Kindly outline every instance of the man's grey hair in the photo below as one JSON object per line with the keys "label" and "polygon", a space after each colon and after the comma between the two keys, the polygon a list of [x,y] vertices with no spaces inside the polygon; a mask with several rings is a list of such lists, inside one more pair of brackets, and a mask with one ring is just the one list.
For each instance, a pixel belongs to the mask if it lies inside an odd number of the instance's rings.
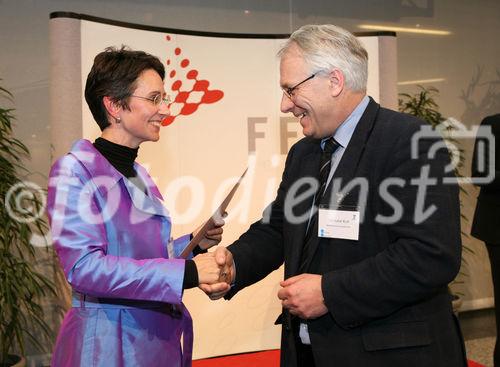
{"label": "man's grey hair", "polygon": [[368,56],[367,52],[359,40],[351,33],[340,27],[332,25],[305,25],[293,33],[278,53],[279,58],[283,57],[292,45],[297,45],[302,52],[305,62],[309,66],[311,73],[325,72],[326,73],[336,69],[340,70],[344,74],[346,87],[355,92],[365,92],[366,88],[368,71],[367,72]]}

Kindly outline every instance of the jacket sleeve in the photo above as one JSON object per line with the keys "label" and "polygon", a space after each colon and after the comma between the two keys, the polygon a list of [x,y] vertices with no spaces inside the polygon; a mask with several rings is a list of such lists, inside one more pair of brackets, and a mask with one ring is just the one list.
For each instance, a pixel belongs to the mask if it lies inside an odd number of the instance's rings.
{"label": "jacket sleeve", "polygon": [[228,299],[235,295],[238,291],[262,279],[274,270],[278,269],[284,261],[284,240],[283,236],[284,206],[285,199],[288,189],[291,163],[293,160],[296,144],[290,150],[286,160],[285,167],[275,200],[265,209],[262,219],[252,224],[248,230],[243,234],[232,245],[228,246],[228,250],[233,254],[234,261],[236,268],[236,275],[235,284],[228,293],[226,297]]}
{"label": "jacket sleeve", "polygon": [[[174,240],[171,240],[167,246],[173,250],[173,256],[168,256],[178,258],[182,252],[186,247],[189,243],[191,238],[191,234],[186,234]],[[188,259],[192,259],[193,255],[193,253],[191,253],[188,257]]]}
{"label": "jacket sleeve", "polygon": [[[81,293],[104,298],[116,298],[159,301],[177,304],[181,302],[183,277],[185,261],[180,259],[155,258],[138,260],[133,258],[108,254],[108,237],[106,231],[105,222],[93,191],[88,184],[89,178],[86,170],[74,156],[67,155],[54,164],[50,173],[48,193],[47,208],[53,242],[67,279],[74,290]],[[153,218],[147,220],[166,220],[163,218]]]}

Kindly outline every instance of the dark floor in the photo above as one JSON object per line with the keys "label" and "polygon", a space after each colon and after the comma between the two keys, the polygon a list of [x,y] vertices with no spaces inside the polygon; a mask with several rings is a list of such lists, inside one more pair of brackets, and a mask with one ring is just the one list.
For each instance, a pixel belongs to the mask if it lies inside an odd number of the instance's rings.
{"label": "dark floor", "polygon": [[495,317],[493,309],[482,309],[480,310],[471,311],[463,312],[459,313],[459,319],[463,335],[465,340],[477,339],[481,338],[490,337],[496,336]]}

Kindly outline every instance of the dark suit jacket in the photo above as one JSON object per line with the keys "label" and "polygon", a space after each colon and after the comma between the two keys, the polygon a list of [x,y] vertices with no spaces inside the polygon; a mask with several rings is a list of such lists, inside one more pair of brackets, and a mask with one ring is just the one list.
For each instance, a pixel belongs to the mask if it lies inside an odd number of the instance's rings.
{"label": "dark suit jacket", "polygon": [[[493,181],[487,184],[480,185],[481,187],[477,202],[471,233],[475,237],[482,240],[490,245],[495,244],[500,244],[500,154],[500,148],[496,145],[495,154],[495,164],[493,168],[495,173],[495,177]],[[484,166],[489,166],[490,163],[488,155],[489,144],[485,141],[484,148],[481,153],[478,147],[478,142],[482,139],[478,138],[475,145],[473,158],[472,171],[473,177],[480,177],[484,176],[484,172],[479,171],[478,161],[482,158]],[[481,122],[481,126],[490,126],[495,140],[500,134],[500,113],[492,116],[487,117]]]}
{"label": "dark suit jacket", "polygon": [[[458,191],[455,185],[443,186],[444,167],[449,160],[447,151],[439,150],[432,160],[426,156],[435,139],[419,139],[417,158],[411,159],[411,139],[423,123],[413,117],[382,108],[372,99],[356,128],[323,199],[336,201],[340,197],[340,204],[361,206],[364,212],[364,219],[360,226],[359,241],[313,237],[315,251],[308,268],[309,273],[322,274],[323,294],[329,313],[308,322],[312,348],[317,366],[392,366],[465,366],[463,345],[456,319],[452,313],[447,285],[456,275],[460,267],[461,247]],[[304,138],[290,149],[276,198],[264,216],[270,220],[256,222],[229,249],[234,255],[237,272],[235,285],[226,298],[232,297],[239,290],[261,279],[285,262],[285,279],[298,273],[306,223],[293,224],[285,214],[290,205],[287,195],[293,184],[303,177],[316,177],[319,167],[320,148],[318,140]],[[283,318],[281,366],[296,367],[296,332],[289,313],[284,309]],[[414,223],[415,208],[419,206],[418,185],[409,181],[420,177],[422,168],[438,182],[426,188],[423,210],[434,210],[427,220]],[[342,179],[342,186],[356,178],[368,184],[366,199],[359,199],[360,187],[353,187],[340,196],[331,191],[334,179]],[[307,213],[311,209],[312,196],[291,208],[296,215]],[[402,217],[393,224],[382,224],[376,215],[390,216],[402,209]],[[388,189],[390,197],[382,200],[381,183],[390,176],[394,179]]]}

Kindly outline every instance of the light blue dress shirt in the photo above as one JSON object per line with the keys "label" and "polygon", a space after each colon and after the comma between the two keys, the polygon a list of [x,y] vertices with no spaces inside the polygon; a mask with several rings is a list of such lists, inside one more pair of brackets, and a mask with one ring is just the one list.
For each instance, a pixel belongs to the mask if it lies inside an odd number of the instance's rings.
{"label": "light blue dress shirt", "polygon": [[[359,104],[341,125],[337,129],[334,134],[333,137],[340,145],[332,155],[331,166],[326,188],[330,182],[341,159],[348,145],[356,127],[364,112],[369,102],[369,97],[365,95],[365,96]],[[327,137],[321,140],[321,148],[324,149],[325,141],[331,137]]]}

